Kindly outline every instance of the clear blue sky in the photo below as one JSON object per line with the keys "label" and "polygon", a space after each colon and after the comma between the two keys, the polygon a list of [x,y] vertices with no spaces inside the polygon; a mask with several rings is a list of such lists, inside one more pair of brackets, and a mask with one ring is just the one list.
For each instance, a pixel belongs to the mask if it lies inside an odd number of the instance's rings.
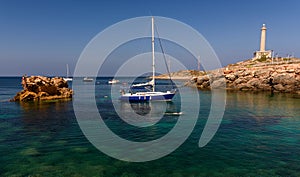
{"label": "clear blue sky", "polygon": [[267,26],[267,49],[272,49],[281,56],[293,53],[296,57],[300,57],[300,1],[296,0],[211,0],[204,1],[188,0],[154,0],[150,1],[138,0],[104,0],[100,1],[56,0],[0,0],[0,76],[11,76],[27,74],[54,75],[65,75],[65,66],[68,62],[71,71],[73,71],[80,54],[87,43],[98,33],[107,27],[119,21],[134,17],[151,15],[168,17],[184,22],[199,31],[211,44],[224,66],[225,65],[252,57],[253,52],[259,48],[260,28],[264,22]]}

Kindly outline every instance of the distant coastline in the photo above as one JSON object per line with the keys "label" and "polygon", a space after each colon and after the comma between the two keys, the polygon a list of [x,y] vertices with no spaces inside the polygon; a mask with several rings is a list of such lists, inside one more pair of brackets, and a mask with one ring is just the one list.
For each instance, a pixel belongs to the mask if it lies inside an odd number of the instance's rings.
{"label": "distant coastline", "polygon": [[[300,94],[300,58],[290,58],[288,59],[279,59],[275,60],[270,59],[262,60],[253,60],[251,59],[233,64],[227,66],[216,70],[210,71],[184,70],[176,72],[170,73],[172,79],[177,80],[186,80],[186,86],[198,87],[196,88],[206,90],[208,89],[221,87],[223,83],[226,83],[226,89],[229,90],[252,91],[269,91],[273,92],[296,93]],[[156,79],[169,79],[169,74],[164,74],[162,75],[156,76]]]}

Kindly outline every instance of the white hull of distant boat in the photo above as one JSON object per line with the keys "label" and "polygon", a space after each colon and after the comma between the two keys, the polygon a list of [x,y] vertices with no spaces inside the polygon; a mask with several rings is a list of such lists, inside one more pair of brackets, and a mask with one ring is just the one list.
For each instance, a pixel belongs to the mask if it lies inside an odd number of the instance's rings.
{"label": "white hull of distant boat", "polygon": [[85,77],[83,78],[83,82],[92,82],[93,80],[93,78]]}
{"label": "white hull of distant boat", "polygon": [[155,64],[154,45],[154,19],[152,16],[152,38],[151,42],[152,46],[152,80],[149,82],[142,84],[136,84],[132,86],[135,87],[139,87],[152,85],[152,91],[142,92],[130,93],[126,93],[123,91],[121,91],[121,95],[120,100],[127,101],[141,102],[144,101],[171,101],[175,94],[176,94],[176,90],[169,91],[163,92],[155,91]]}
{"label": "white hull of distant boat", "polygon": [[110,84],[116,84],[120,82],[119,80],[113,79],[107,82]]}
{"label": "white hull of distant boat", "polygon": [[66,81],[73,81],[73,79],[71,78],[62,78]]}

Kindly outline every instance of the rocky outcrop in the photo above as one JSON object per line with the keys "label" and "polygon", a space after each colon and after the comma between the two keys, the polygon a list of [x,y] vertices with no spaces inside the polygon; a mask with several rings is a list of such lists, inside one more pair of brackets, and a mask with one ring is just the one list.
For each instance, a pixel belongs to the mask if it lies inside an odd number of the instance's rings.
{"label": "rocky outcrop", "polygon": [[[189,86],[194,86],[200,89],[204,89],[219,88],[223,87],[229,90],[240,90],[261,91],[284,92],[290,92],[300,93],[300,62],[296,60],[295,62],[289,63],[273,64],[267,63],[256,65],[249,65],[249,63],[244,62],[228,66],[224,68],[215,71],[211,71],[206,75],[195,77],[185,84]],[[226,84],[226,86],[223,85]]]}
{"label": "rocky outcrop", "polygon": [[169,74],[164,74],[156,76],[155,75],[155,79],[170,79],[170,75],[171,77],[171,79],[176,80],[189,80],[193,78],[194,77],[206,75],[206,72],[194,70],[181,70],[177,72],[172,72]]}
{"label": "rocky outcrop", "polygon": [[68,84],[63,78],[57,77],[52,78],[41,76],[35,76],[27,77],[23,76],[22,78],[22,82],[23,90],[17,93],[16,96],[10,101],[37,101],[44,100],[63,99],[72,98],[73,92],[72,90],[68,88]]}

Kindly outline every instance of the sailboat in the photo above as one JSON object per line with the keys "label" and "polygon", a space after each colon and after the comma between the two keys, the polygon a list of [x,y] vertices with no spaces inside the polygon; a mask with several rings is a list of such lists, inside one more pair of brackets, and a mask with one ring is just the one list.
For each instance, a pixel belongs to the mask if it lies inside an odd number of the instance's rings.
{"label": "sailboat", "polygon": [[66,75],[67,73],[67,77],[66,78],[62,78],[66,81],[72,81],[73,79],[69,77],[69,68],[67,63],[66,65],[67,71]]}
{"label": "sailboat", "polygon": [[143,101],[171,101],[175,94],[176,94],[176,90],[173,90],[164,92],[156,91],[155,82],[155,60],[154,41],[154,20],[153,16],[151,20],[152,24],[152,38],[151,42],[152,46],[152,80],[149,82],[141,84],[136,84],[131,87],[139,87],[152,85],[152,90],[150,91],[140,91],[133,93],[131,92],[127,93],[126,94],[124,90],[121,91],[121,95],[120,100],[127,101],[138,101],[136,102]]}

